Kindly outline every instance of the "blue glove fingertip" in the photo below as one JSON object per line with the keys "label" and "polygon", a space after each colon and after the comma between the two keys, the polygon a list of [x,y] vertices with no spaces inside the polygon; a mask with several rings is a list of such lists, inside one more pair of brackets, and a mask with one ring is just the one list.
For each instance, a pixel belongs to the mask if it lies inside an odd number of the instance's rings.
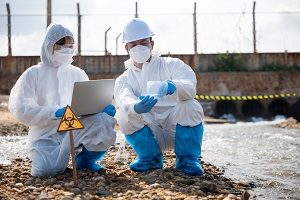
{"label": "blue glove fingertip", "polygon": [[116,113],[116,111],[115,106],[114,106],[111,104],[110,104],[104,108],[102,112],[106,113],[107,114],[112,117],[114,117]]}
{"label": "blue glove fingertip", "polygon": [[172,80],[168,80],[166,81],[168,85],[168,87],[167,91],[168,89],[167,93],[168,95],[172,95],[176,90],[176,86],[174,82]]}
{"label": "blue glove fingertip", "polygon": [[168,86],[167,82],[164,81],[164,83],[163,81],[158,91],[158,97],[162,97],[166,95],[167,94]]}
{"label": "blue glove fingertip", "polygon": [[65,111],[66,107],[65,107],[58,109],[55,113],[55,117],[60,118],[58,117],[62,117]]}

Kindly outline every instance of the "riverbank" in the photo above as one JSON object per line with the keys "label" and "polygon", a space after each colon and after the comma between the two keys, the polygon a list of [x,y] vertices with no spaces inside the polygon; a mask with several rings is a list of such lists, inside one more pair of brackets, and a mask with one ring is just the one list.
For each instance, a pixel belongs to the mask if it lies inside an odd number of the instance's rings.
{"label": "riverbank", "polygon": [[[70,164],[68,169],[62,174],[54,177],[35,178],[30,175],[30,169],[31,163],[28,158],[17,158],[9,165],[0,164],[0,199],[94,199],[177,199],[249,199],[249,191],[253,185],[245,182],[236,182],[228,178],[224,177],[224,171],[207,162],[201,161],[206,174],[204,177],[200,177],[188,176],[178,172],[174,169],[175,156],[172,151],[164,152],[164,159],[165,161],[163,170],[155,170],[150,172],[140,173],[133,172],[128,168],[128,164],[135,159],[135,155],[129,146],[125,146],[129,155],[127,163],[116,163],[115,158],[119,148],[118,143],[110,148],[102,163],[107,168],[106,173],[94,173],[87,171],[78,171],[78,183],[75,184],[72,177],[72,166]],[[7,98],[2,98],[0,105],[0,136],[26,135],[28,130],[27,126],[15,120],[7,110]]]}
{"label": "riverbank", "polygon": [[[242,182],[237,183],[223,176],[223,171],[208,163],[202,162],[206,175],[203,177],[195,177],[189,176],[179,173],[172,167],[174,163],[174,156],[172,152],[168,152],[164,154],[165,162],[165,168],[162,170],[156,170],[144,173],[136,173],[129,170],[127,164],[117,163],[113,162],[117,148],[112,146],[102,163],[107,169],[106,173],[93,173],[86,171],[78,171],[78,182],[76,185],[73,180],[71,166],[63,174],[54,177],[38,178],[33,178],[30,174],[30,161],[27,159],[17,159],[10,165],[0,165],[0,199],[75,199],[248,199],[250,195],[247,191],[252,185]],[[130,161],[134,156],[130,150]]]}

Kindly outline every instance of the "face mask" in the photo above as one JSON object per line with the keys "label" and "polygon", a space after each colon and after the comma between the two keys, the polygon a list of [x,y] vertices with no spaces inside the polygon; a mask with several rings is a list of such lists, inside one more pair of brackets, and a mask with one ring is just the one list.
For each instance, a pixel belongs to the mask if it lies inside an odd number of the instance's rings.
{"label": "face mask", "polygon": [[73,57],[74,50],[70,48],[65,48],[58,50],[54,51],[54,53],[53,57],[56,63],[58,63],[60,65],[67,65],[72,63],[73,61],[72,57]]}
{"label": "face mask", "polygon": [[150,58],[151,54],[151,49],[149,47],[141,45],[138,45],[134,47],[129,50],[129,53],[130,57],[134,62],[139,63],[144,63]]}

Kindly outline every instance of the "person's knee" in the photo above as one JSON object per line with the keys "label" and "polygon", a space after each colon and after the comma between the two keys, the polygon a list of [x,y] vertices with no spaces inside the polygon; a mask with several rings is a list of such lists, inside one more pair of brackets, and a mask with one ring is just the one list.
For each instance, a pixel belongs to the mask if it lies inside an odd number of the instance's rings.
{"label": "person's knee", "polygon": [[56,166],[52,165],[49,163],[32,163],[31,171],[31,175],[35,177],[52,176],[54,176],[58,174],[63,172],[66,168],[66,166]]}
{"label": "person's knee", "polygon": [[203,121],[204,117],[204,115],[202,107],[200,104],[200,103],[193,99],[189,100],[188,100],[180,102],[175,106],[175,109],[172,115],[171,116],[172,124],[177,125],[175,124],[179,124],[185,126],[193,126],[197,125]]}
{"label": "person's knee", "polygon": [[199,108],[200,106],[201,109],[197,109],[200,110],[203,108],[201,106],[196,100],[192,99],[184,101],[182,101],[177,104],[175,108],[178,110],[185,110],[183,111],[193,112],[198,111],[194,109],[196,108]]}
{"label": "person's knee", "polygon": [[43,155],[40,154],[37,150],[33,150],[32,153],[32,158],[31,175],[37,177],[48,176],[52,176],[57,175],[57,174],[62,172],[66,169],[67,165],[67,162],[66,164],[62,163],[58,163],[54,160],[51,161],[51,160]]}

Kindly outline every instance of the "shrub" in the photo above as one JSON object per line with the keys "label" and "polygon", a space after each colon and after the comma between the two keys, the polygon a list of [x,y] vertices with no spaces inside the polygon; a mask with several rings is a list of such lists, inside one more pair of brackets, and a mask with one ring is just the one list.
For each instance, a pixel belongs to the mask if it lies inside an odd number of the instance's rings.
{"label": "shrub", "polygon": [[227,72],[232,72],[245,71],[245,69],[242,65],[242,61],[241,56],[240,54],[232,54],[227,53],[223,54],[218,54],[214,63],[215,63],[216,69],[212,71]]}

